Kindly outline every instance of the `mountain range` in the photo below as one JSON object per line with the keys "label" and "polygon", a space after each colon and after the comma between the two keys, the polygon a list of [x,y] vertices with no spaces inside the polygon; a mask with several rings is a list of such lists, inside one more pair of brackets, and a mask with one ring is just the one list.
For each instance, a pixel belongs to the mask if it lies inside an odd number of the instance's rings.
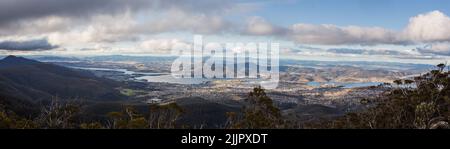
{"label": "mountain range", "polygon": [[71,99],[77,99],[89,101],[112,101],[126,98],[115,89],[121,84],[119,83],[108,79],[95,77],[95,75],[87,71],[73,69],[48,63],[45,63],[21,57],[12,56],[8,56],[1,60],[0,61],[0,102],[6,105],[10,105],[15,108],[15,111],[27,111],[34,108],[36,104],[42,104],[47,102],[54,97],[62,100]]}

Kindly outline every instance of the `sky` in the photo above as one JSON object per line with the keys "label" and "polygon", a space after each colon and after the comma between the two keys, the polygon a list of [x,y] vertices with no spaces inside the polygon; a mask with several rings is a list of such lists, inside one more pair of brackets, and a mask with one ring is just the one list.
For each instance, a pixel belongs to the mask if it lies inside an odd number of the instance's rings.
{"label": "sky", "polygon": [[446,0],[262,0],[133,0],[127,1],[121,0],[0,0],[0,55],[51,55],[74,56],[115,55],[170,55],[172,46],[190,49],[194,35],[202,35],[205,42],[280,42],[281,57],[302,60],[352,61],[375,61],[434,64],[448,61],[450,57],[450,1]]}

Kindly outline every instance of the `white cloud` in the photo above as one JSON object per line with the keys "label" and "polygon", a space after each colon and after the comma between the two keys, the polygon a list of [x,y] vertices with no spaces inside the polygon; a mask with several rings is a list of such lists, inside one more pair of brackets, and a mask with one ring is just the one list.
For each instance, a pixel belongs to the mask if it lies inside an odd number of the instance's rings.
{"label": "white cloud", "polygon": [[450,44],[449,42],[446,42],[442,43],[437,43],[433,44],[432,43],[431,50],[438,52],[449,52],[450,50]]}
{"label": "white cloud", "polygon": [[171,53],[171,50],[174,49],[191,49],[191,44],[188,43],[180,40],[178,39],[150,39],[142,42],[141,43],[138,48],[141,53],[148,53],[163,54],[167,54]]}
{"label": "white cloud", "polygon": [[143,36],[153,35],[155,34],[173,32],[184,32],[204,34],[215,34],[223,32],[232,26],[220,16],[200,14],[191,14],[178,10],[175,9],[162,12],[155,16],[151,15],[145,16],[138,21],[136,16],[130,12],[124,14],[112,15],[100,15],[94,16],[87,22],[83,22],[83,24],[74,25],[68,30],[63,30],[46,33],[51,43],[57,44],[68,45],[103,42],[111,42],[138,41]]}
{"label": "white cloud", "polygon": [[247,20],[245,28],[244,33],[251,35],[276,35],[283,34],[284,29],[283,29],[280,27],[278,27],[265,20],[264,18],[255,16],[253,17],[252,17]]}
{"label": "white cloud", "polygon": [[219,33],[226,30],[231,24],[218,15],[194,14],[176,9],[172,9],[162,13],[158,14],[159,17],[149,19],[138,27],[137,31],[145,33],[155,33],[170,32],[179,31],[197,33],[206,34],[210,34]]}
{"label": "white cloud", "polygon": [[418,44],[422,43],[450,41],[450,17],[439,11],[434,11],[418,15],[410,18],[408,25],[402,31],[395,31],[379,27],[371,27],[349,26],[343,27],[330,24],[312,25],[314,24],[295,24],[291,26],[291,31],[289,36],[298,43],[309,44],[337,45],[354,44],[365,45],[388,44]]}
{"label": "white cloud", "polygon": [[446,15],[439,11],[433,11],[428,13],[418,15],[414,17],[410,18],[409,23],[405,29],[402,36],[405,38],[414,42],[433,42],[446,41],[450,41],[450,18]]}
{"label": "white cloud", "polygon": [[[150,3],[143,1],[132,3],[124,2],[128,7],[117,6],[117,11],[105,11],[100,13],[96,11],[78,14],[78,10],[65,15],[44,11],[46,12],[39,15],[28,14],[19,18],[4,16],[7,23],[0,23],[0,39],[14,40],[32,38],[46,38],[50,44],[59,45],[63,48],[74,46],[79,49],[84,46],[89,48],[94,44],[104,44],[103,48],[96,47],[92,49],[112,50],[125,50],[122,52],[142,52],[169,53],[172,46],[176,45],[187,47],[188,43],[175,39],[180,37],[164,37],[165,39],[145,39],[158,34],[175,33],[224,35],[227,39],[243,35],[248,39],[255,40],[254,36],[269,37],[277,37],[281,40],[308,45],[362,45],[366,46],[385,45],[419,45],[428,44],[418,51],[425,53],[449,55],[450,29],[450,17],[439,11],[434,11],[411,17],[407,26],[403,29],[396,31],[380,27],[344,26],[339,26],[331,24],[312,24],[300,23],[284,26],[280,26],[261,17],[251,17],[242,22],[236,21],[241,17],[246,17],[245,12],[250,9],[263,9],[261,5],[257,3],[231,4],[230,2],[201,0],[200,2],[192,0],[188,2],[183,1],[159,0]],[[135,44],[134,48],[105,48],[108,47],[116,47],[122,43],[130,44]],[[232,21],[227,19],[229,14],[233,15],[241,15]],[[122,4],[122,1],[113,1],[110,5]],[[99,5],[93,8],[104,10],[103,6]],[[29,6],[27,2],[20,5]],[[133,8],[137,10],[129,10]]]}
{"label": "white cloud", "polygon": [[428,44],[423,47],[418,48],[419,51],[423,53],[429,53],[441,55],[446,55],[450,56],[450,42],[437,42],[439,43],[434,43]]}
{"label": "white cloud", "polygon": [[81,25],[68,30],[59,31],[55,32],[51,32],[47,34],[50,42],[55,44],[70,45],[82,44],[100,42],[114,42],[124,40],[132,40],[137,38],[136,35],[131,33],[131,31],[137,24],[135,20],[129,12],[124,14],[111,16],[112,15],[100,15],[92,17],[91,21],[85,25]]}
{"label": "white cloud", "polygon": [[[48,37],[50,42],[63,45],[69,45],[102,42],[111,42],[136,40],[142,35],[151,35],[161,33],[174,32],[178,31],[205,34],[213,34],[222,32],[230,26],[227,21],[223,19],[222,13],[226,13],[227,10],[236,7],[228,2],[219,0],[213,1],[208,0],[194,1],[174,1],[166,0],[149,2],[148,5],[130,2],[134,6],[144,7],[148,9],[132,10],[136,7],[129,7],[127,2],[123,2],[128,5],[118,6],[120,11],[93,11],[85,15],[72,14],[68,15],[45,13],[34,16],[30,14],[26,17],[22,17],[14,19],[8,19],[7,23],[0,21],[0,39],[9,36],[40,36]],[[30,5],[21,1],[16,4],[22,6]],[[116,1],[111,5],[116,5]]]}
{"label": "white cloud", "polygon": [[339,45],[344,44],[356,44],[367,45],[383,43],[395,43],[395,33],[389,30],[377,27],[362,27],[354,26],[340,27],[335,25],[327,24],[318,25],[306,24],[294,24],[291,28],[291,32],[289,35],[292,39],[298,43],[309,44]]}

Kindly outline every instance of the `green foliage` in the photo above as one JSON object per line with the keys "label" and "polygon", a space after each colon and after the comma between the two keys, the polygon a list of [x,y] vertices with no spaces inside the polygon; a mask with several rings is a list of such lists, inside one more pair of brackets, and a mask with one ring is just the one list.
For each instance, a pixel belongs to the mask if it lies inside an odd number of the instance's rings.
{"label": "green foliage", "polygon": [[111,128],[116,129],[134,129],[155,128],[159,129],[164,128],[164,129],[169,128],[176,128],[176,122],[183,112],[183,109],[175,103],[163,104],[165,105],[153,104],[149,105],[149,114],[142,114],[138,113],[134,107],[130,106],[125,106],[123,112],[110,112],[108,115],[112,123]]}
{"label": "green foliage", "polygon": [[80,126],[81,129],[100,129],[104,128],[102,124],[98,122],[94,122],[90,123],[82,123]]}
{"label": "green foliage", "polygon": [[[366,110],[361,112],[353,112],[336,119],[317,123],[310,123],[299,126],[295,123],[283,117],[280,110],[276,107],[270,98],[261,87],[256,87],[248,95],[245,101],[246,105],[242,108],[240,112],[226,112],[228,120],[224,128],[250,129],[297,128],[349,128],[353,129],[368,128],[372,129],[395,128],[420,129],[449,128],[450,112],[450,75],[449,70],[445,71],[446,65],[440,63],[436,69],[426,74],[410,80],[395,80],[393,85],[384,83],[384,87],[391,88],[378,99],[362,99],[360,103],[370,107]],[[107,114],[107,120],[102,121],[98,120],[82,120],[82,105],[78,103],[62,101],[55,97],[51,103],[43,107],[37,117],[29,118],[17,115],[14,111],[9,110],[0,104],[0,128],[20,129],[41,128],[74,129],[72,128],[91,129],[133,129],[154,128],[158,129],[175,128],[180,128],[184,125],[176,124],[180,117],[185,111],[175,103],[159,104],[152,104],[148,106],[148,113],[141,113],[132,106],[124,106],[122,111],[114,111]]]}
{"label": "green foliage", "polygon": [[139,118],[131,119],[129,122],[128,127],[132,129],[141,129],[146,128],[148,127],[147,122],[147,120],[143,117],[137,117]]}
{"label": "green foliage", "polygon": [[449,72],[444,71],[445,65],[442,64],[437,65],[438,70],[433,70],[429,73],[419,77],[416,77],[415,80],[395,80],[394,83],[399,85],[404,84],[415,84],[415,87],[410,86],[400,86],[393,88],[387,92],[385,96],[375,101],[377,105],[363,112],[354,113],[350,113],[338,119],[317,124],[312,124],[308,127],[317,128],[401,128],[417,129],[440,128],[449,128],[448,123],[450,119],[450,81]]}
{"label": "green foliage", "polygon": [[392,82],[398,85],[404,84],[403,83],[403,81],[401,80],[395,80]]}
{"label": "green foliage", "polygon": [[144,93],[146,92],[142,90],[138,90],[123,88],[121,88],[119,89],[121,94],[127,96],[134,96],[139,95]]}
{"label": "green foliage", "polygon": [[81,104],[80,106],[79,104],[72,102],[65,102],[59,101],[59,99],[58,98],[54,98],[51,103],[43,108],[42,109],[40,114],[34,121],[38,123],[41,128],[73,128],[77,126],[76,118],[80,113]]}
{"label": "green foliage", "polygon": [[429,121],[433,118],[434,113],[438,112],[437,111],[436,105],[432,102],[427,102],[429,103],[423,102],[416,106],[415,111],[415,119],[414,124],[416,128],[420,128],[422,129],[429,128],[428,123],[429,125]]}
{"label": "green foliage", "polygon": [[242,110],[241,116],[236,113],[232,112],[228,112],[227,115],[229,119],[228,122],[228,127],[233,128],[256,129],[266,129],[283,128],[283,122],[280,110],[274,105],[272,100],[266,95],[265,91],[260,87],[256,87],[258,88],[254,88],[252,92],[250,92],[246,100],[247,104]]}
{"label": "green foliage", "polygon": [[175,103],[171,103],[163,105],[159,105],[155,104],[149,105],[149,113],[144,114],[140,113],[132,106],[124,106],[122,111],[118,112],[111,112],[107,114],[107,122],[96,120],[89,122],[83,122],[81,119],[81,105],[74,102],[63,102],[56,98],[48,105],[43,107],[38,117],[31,119],[18,116],[13,112],[7,110],[0,106],[0,128],[19,129],[37,128],[52,129],[79,129],[77,128],[86,129],[128,129],[161,128],[177,128],[176,122],[183,113],[185,111]]}
{"label": "green foliage", "polygon": [[179,106],[175,103],[170,103],[168,104],[162,105],[158,105],[154,104],[149,107],[150,112],[148,117],[149,121],[149,127],[152,128],[174,128],[176,125],[176,121],[184,112],[184,110]]}
{"label": "green foliage", "polygon": [[2,111],[0,113],[0,129],[23,129],[36,128],[36,124],[32,121],[27,119],[21,118],[14,114],[15,113]]}

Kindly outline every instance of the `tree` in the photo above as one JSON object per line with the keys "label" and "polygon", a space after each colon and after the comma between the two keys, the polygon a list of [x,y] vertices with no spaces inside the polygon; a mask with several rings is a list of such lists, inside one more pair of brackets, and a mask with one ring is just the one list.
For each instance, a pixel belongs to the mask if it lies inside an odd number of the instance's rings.
{"label": "tree", "polygon": [[19,117],[15,113],[11,111],[7,111],[4,109],[0,109],[0,129],[24,129],[37,128],[37,126],[35,122],[31,120]]}
{"label": "tree", "polygon": [[177,128],[176,122],[179,118],[184,112],[182,108],[175,103],[170,103],[166,104],[149,104],[149,114],[142,114],[137,111],[133,106],[124,106],[124,110],[120,112],[111,112],[107,114],[110,120],[110,128],[115,129],[132,129],[153,128],[160,129],[165,128],[163,129],[170,128]]}
{"label": "tree", "polygon": [[184,112],[184,111],[178,104],[174,103],[171,103],[162,105],[154,104],[150,104],[149,107],[149,112],[150,112],[148,116],[148,124],[150,128],[175,128],[176,126],[176,122],[179,118]]}
{"label": "tree", "polygon": [[438,70],[442,72],[445,68],[446,66],[446,65],[442,63],[441,63],[436,66],[440,69]]}
{"label": "tree", "polygon": [[[419,77],[415,77],[415,80],[404,80],[405,84],[415,84],[414,88],[403,89],[403,87],[393,88],[385,93],[381,98],[376,101],[377,105],[363,112],[349,113],[343,117],[330,121],[324,123],[319,125],[320,127],[331,128],[410,128],[422,129],[437,128],[449,128],[448,123],[450,119],[450,82],[449,71],[445,72],[444,70],[446,66],[442,64],[437,65],[438,69]],[[403,80],[397,80],[393,82],[399,85],[403,84]]]}
{"label": "tree", "polygon": [[227,124],[229,128],[233,128],[256,129],[266,129],[283,128],[283,122],[280,111],[273,103],[272,99],[267,96],[264,90],[260,86],[253,89],[253,91],[249,93],[246,100],[246,104],[241,111],[241,116],[233,112],[228,112],[227,115],[229,120],[228,121],[229,124]]}
{"label": "tree", "polygon": [[43,107],[40,114],[35,121],[39,124],[41,128],[72,128],[76,127],[77,123],[75,118],[79,113],[80,115],[80,110],[81,106],[78,104],[74,102],[69,102],[61,101],[58,97],[54,97],[49,105]]}

